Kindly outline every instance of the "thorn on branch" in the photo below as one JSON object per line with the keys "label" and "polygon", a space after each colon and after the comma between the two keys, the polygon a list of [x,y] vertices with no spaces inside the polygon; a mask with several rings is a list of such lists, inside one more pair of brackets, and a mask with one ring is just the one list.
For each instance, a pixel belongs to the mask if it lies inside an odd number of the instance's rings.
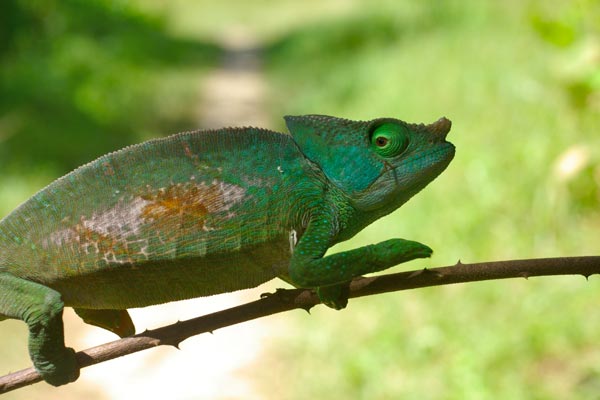
{"label": "thorn on branch", "polygon": [[300,308],[307,312],[310,316],[311,314],[311,310],[312,306],[308,305],[303,305],[305,306],[301,306]]}
{"label": "thorn on branch", "polygon": [[180,342],[162,342],[161,344],[167,345],[173,347],[178,350],[181,350],[179,346],[180,344]]}
{"label": "thorn on branch", "polygon": [[424,269],[415,271],[409,275],[408,274],[408,279],[416,277],[422,275],[429,274],[430,276],[434,276],[437,278],[441,278],[445,276],[446,275],[441,272],[436,270],[432,270],[427,268],[422,268]]}

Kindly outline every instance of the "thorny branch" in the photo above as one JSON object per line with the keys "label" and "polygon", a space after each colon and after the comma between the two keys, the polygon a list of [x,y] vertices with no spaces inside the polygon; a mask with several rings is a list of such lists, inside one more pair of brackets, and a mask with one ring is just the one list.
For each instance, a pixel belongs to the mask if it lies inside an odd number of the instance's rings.
{"label": "thorny branch", "polygon": [[[353,280],[350,286],[350,298],[354,298],[388,292],[458,283],[510,278],[558,275],[582,275],[587,278],[591,275],[600,273],[600,256],[589,256],[502,261],[467,264],[460,263],[451,266],[411,271],[365,278],[361,277]],[[246,304],[145,332],[88,349],[77,353],[78,362],[82,368],[140,351],[161,345],[171,345],[177,347],[180,342],[192,336],[262,317],[294,309],[303,309],[308,310],[319,303],[319,299],[312,290],[296,289],[285,290],[281,289],[274,294]],[[4,376],[0,378],[0,394],[42,381],[39,375],[32,367]]]}

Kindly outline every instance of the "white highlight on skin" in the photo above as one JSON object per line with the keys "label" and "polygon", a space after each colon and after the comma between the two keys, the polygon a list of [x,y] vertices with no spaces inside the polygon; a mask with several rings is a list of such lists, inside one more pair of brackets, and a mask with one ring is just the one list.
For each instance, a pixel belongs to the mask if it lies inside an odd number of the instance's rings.
{"label": "white highlight on skin", "polygon": [[102,213],[96,214],[94,213],[90,219],[86,219],[82,218],[83,227],[87,230],[99,233],[105,235],[114,235],[118,236],[126,234],[137,234],[145,222],[140,217],[145,207],[152,202],[136,197],[131,202],[125,203],[121,201],[112,208]]}
{"label": "white highlight on skin", "polygon": [[290,251],[291,254],[293,254],[296,244],[297,246],[298,239],[296,230],[292,229],[291,229],[289,233]]}

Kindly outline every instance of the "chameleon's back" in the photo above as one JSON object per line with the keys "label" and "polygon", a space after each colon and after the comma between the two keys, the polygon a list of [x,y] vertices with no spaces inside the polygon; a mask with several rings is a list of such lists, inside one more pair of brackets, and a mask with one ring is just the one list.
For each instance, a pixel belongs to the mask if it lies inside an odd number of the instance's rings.
{"label": "chameleon's back", "polygon": [[[185,133],[136,145],[102,157],[74,171],[43,189],[0,222],[0,270],[53,287],[66,294],[65,302],[85,306],[89,302],[98,307],[134,306],[172,300],[167,294],[149,295],[165,280],[170,280],[172,292],[180,299],[250,287],[274,277],[284,270],[290,257],[288,233],[295,217],[290,211],[295,200],[293,174],[306,174],[306,162],[289,136],[258,129],[227,129],[218,131]],[[223,260],[222,253],[231,253],[230,265],[221,265],[215,260]],[[129,295],[113,304],[108,304],[124,289]],[[98,304],[98,294],[106,298],[107,304]],[[130,295],[134,287],[142,298]],[[136,304],[123,304],[125,300]]]}

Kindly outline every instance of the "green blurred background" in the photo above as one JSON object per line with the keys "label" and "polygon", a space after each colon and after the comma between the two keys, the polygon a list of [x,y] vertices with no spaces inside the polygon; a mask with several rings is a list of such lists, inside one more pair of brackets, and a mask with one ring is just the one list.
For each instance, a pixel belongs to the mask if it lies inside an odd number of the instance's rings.
{"label": "green blurred background", "polygon": [[[283,114],[321,113],[356,119],[392,116],[412,122],[431,122],[444,115],[454,122],[449,138],[457,147],[457,157],[443,175],[407,205],[333,250],[347,249],[399,236],[424,242],[436,250],[433,259],[402,266],[394,270],[500,259],[600,254],[600,4],[597,0],[561,1],[394,0],[213,1],[6,0],[0,3],[0,217],[6,214],[41,187],[75,167],[102,154],[145,139],[203,126],[201,114],[203,79],[222,66],[227,40],[233,30],[261,48],[260,78],[267,89],[263,106],[268,129],[284,130]],[[587,280],[578,276],[477,283],[404,292],[351,301],[348,310],[338,313],[318,306],[310,317],[294,312],[279,317],[257,361],[241,371],[257,398],[458,399],[600,399],[600,283],[596,275]],[[22,348],[12,350],[8,343],[25,332],[4,322],[0,328],[2,373],[28,365]],[[78,384],[52,392],[65,398]]]}

